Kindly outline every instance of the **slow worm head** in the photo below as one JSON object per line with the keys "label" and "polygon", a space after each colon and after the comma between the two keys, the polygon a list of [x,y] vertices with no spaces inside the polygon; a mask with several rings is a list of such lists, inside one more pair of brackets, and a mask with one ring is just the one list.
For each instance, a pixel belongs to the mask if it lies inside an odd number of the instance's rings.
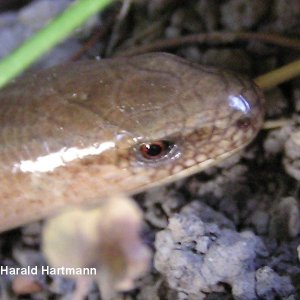
{"label": "slow worm head", "polygon": [[93,204],[103,201],[111,193],[125,193],[130,194],[195,173],[224,159],[250,142],[261,127],[263,115],[262,94],[252,82],[240,76],[216,69],[200,66],[169,54],[157,53],[127,58],[97,61],[85,61],[49,69],[21,77],[0,92],[0,229],[5,230],[53,214],[62,207],[73,204]]}

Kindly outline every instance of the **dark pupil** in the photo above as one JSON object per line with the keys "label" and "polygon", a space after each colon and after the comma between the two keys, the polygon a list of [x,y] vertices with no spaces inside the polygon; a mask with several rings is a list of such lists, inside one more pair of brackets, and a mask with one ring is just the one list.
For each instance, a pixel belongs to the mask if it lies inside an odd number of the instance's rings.
{"label": "dark pupil", "polygon": [[160,154],[161,154],[162,150],[163,150],[161,145],[155,144],[150,144],[146,146],[147,148],[147,155],[152,156],[156,156]]}

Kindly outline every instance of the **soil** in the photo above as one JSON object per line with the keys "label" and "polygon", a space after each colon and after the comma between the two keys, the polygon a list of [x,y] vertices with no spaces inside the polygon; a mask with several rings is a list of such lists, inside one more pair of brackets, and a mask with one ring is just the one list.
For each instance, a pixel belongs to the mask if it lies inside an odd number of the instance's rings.
{"label": "soil", "polygon": [[[276,121],[271,129],[262,129],[253,142],[241,152],[220,165],[182,181],[137,195],[136,200],[144,211],[145,227],[143,238],[154,251],[152,271],[138,282],[135,290],[119,295],[116,299],[296,299],[300,294],[300,267],[297,249],[300,243],[299,181],[300,177],[300,116],[300,95],[299,78],[295,78],[266,92],[266,121]],[[80,59],[123,55],[129,51],[138,51],[137,47],[141,45],[151,46],[155,41],[176,38],[178,43],[174,46],[158,46],[153,50],[173,53],[198,63],[232,70],[253,78],[300,58],[300,53],[295,48],[257,41],[254,37],[245,40],[211,39],[213,31],[223,31],[224,35],[238,31],[257,33],[276,34],[300,40],[300,0],[226,0],[177,0],[140,0],[114,4],[103,12],[84,35],[70,39],[72,44],[76,39],[77,51],[68,51],[68,59]],[[13,267],[45,264],[40,249],[40,234],[43,223],[39,222],[2,234],[0,238],[0,265]],[[42,276],[31,279],[0,276],[1,299],[71,299],[74,282],[59,276]],[[13,5],[7,6],[0,0],[1,17],[8,13],[18,14],[30,1],[15,1]],[[207,35],[207,39],[198,43],[180,43],[181,37],[199,33]],[[101,299],[96,286],[90,293],[88,299]],[[59,56],[62,62],[67,58]]]}

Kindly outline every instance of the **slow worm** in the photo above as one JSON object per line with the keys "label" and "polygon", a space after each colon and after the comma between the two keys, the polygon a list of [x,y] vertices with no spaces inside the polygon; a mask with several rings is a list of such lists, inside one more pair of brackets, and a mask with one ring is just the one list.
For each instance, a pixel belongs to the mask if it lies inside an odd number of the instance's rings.
{"label": "slow worm", "polygon": [[156,53],[127,58],[96,61],[84,61],[41,71],[21,77],[0,91],[0,106],[0,232],[50,215],[67,205],[81,204],[90,205],[103,201],[112,193],[134,194],[150,187],[170,182],[202,170],[224,159],[239,150],[250,142],[262,126],[263,114],[263,96],[255,84],[239,75],[212,68],[197,65],[170,54]]}

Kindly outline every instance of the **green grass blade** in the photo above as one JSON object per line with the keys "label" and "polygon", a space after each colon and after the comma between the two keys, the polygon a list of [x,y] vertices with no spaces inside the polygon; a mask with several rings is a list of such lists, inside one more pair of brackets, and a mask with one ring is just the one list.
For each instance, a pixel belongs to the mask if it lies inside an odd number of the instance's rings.
{"label": "green grass blade", "polygon": [[78,0],[72,4],[60,15],[51,21],[49,24],[27,40],[19,47],[9,55],[0,61],[0,88],[7,84],[10,80],[18,75],[34,62],[69,35],[73,31],[87,20],[91,16],[104,8],[114,1],[112,0]]}

